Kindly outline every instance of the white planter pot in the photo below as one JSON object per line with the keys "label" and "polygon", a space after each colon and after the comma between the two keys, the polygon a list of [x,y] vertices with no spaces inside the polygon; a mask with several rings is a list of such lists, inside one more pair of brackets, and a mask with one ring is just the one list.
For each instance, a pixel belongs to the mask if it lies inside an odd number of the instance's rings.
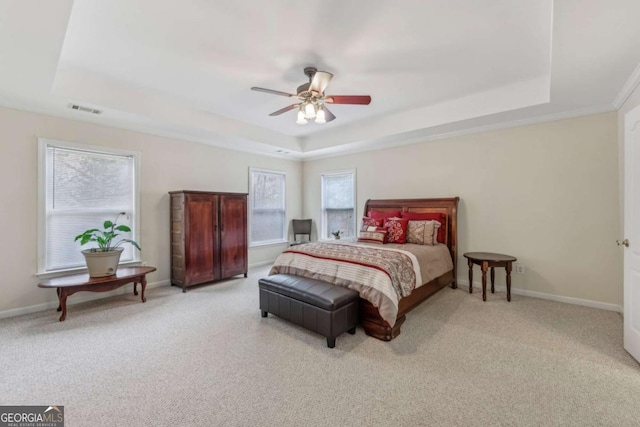
{"label": "white planter pot", "polygon": [[104,252],[88,250],[81,250],[85,258],[90,278],[91,277],[103,277],[116,274],[117,269],[120,257],[124,249],[125,248],[120,247],[113,250]]}

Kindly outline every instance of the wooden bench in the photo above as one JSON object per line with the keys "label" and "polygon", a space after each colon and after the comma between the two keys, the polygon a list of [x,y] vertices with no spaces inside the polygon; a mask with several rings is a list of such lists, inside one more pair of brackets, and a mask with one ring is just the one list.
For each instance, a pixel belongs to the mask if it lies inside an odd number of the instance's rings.
{"label": "wooden bench", "polygon": [[262,317],[266,317],[270,313],[317,333],[326,337],[328,348],[335,348],[335,338],[344,332],[355,334],[358,317],[358,305],[359,295],[356,291],[317,280],[285,274],[278,274],[259,279],[260,306]]}

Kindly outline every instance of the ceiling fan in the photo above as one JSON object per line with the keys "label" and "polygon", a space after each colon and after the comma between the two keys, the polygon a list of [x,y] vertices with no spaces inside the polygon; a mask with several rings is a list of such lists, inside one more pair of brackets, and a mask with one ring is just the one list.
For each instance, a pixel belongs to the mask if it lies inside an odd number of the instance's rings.
{"label": "ceiling fan", "polygon": [[257,87],[252,87],[251,90],[279,95],[289,97],[297,97],[299,102],[288,106],[270,114],[270,116],[276,116],[291,110],[298,108],[297,123],[302,125],[307,124],[308,120],[315,119],[315,123],[322,124],[333,120],[337,117],[327,108],[326,104],[345,104],[368,105],[371,101],[371,97],[367,95],[325,95],[325,90],[334,74],[323,71],[319,71],[313,67],[306,67],[304,70],[305,75],[309,77],[309,82],[299,86],[295,94]]}

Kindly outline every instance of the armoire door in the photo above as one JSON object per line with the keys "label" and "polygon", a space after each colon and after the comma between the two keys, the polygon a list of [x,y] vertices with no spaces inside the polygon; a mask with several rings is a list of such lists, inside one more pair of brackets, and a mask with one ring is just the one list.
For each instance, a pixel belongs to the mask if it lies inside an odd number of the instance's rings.
{"label": "armoire door", "polygon": [[220,278],[220,271],[217,260],[216,246],[217,242],[218,204],[218,196],[207,194],[187,194],[185,201],[186,222],[185,231],[185,268],[186,274],[185,281],[186,285],[209,282]]}
{"label": "armoire door", "polygon": [[220,247],[221,273],[223,278],[241,274],[246,274],[248,265],[247,254],[247,198],[243,195],[222,195],[220,198]]}

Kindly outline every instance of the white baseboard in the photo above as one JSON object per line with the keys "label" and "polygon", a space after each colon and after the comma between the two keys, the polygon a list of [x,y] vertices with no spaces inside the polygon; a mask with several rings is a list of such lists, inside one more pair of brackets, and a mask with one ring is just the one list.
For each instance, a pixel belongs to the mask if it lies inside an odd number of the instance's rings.
{"label": "white baseboard", "polygon": [[250,268],[261,267],[259,266],[269,265],[274,263],[275,259],[272,260],[264,261],[263,261],[251,264],[250,263],[248,267]]}
{"label": "white baseboard", "polygon": [[[618,312],[623,314],[623,307],[619,305],[558,295],[520,289],[513,287],[511,289],[511,294],[525,296],[584,306]],[[129,286],[124,286],[113,291],[106,293],[98,293],[86,292],[78,293],[77,296],[68,300],[68,306],[104,298],[131,293]],[[57,308],[59,301],[52,301],[50,302],[24,307],[0,311],[0,319],[23,315]],[[170,285],[170,280],[164,280],[147,284],[147,289],[162,286]],[[272,264],[274,260],[255,263],[248,266],[251,268]],[[469,283],[468,280],[458,278],[457,283],[459,287],[468,287]],[[502,292],[506,293],[506,287],[502,286],[495,286],[496,291]],[[473,287],[481,290],[481,282],[474,282]]]}
{"label": "white baseboard", "polygon": [[[519,289],[512,286],[511,291],[512,294],[525,296],[565,303],[595,308],[623,313],[623,308],[619,305],[608,303],[558,295],[534,291]],[[457,279],[457,283],[459,287],[469,287],[469,280]],[[506,293],[506,286],[495,286],[495,290],[497,291]],[[473,289],[477,288],[481,291],[482,286],[481,282],[473,282]],[[490,292],[490,284],[487,284],[488,292]]]}
{"label": "white baseboard", "polygon": [[[67,306],[71,306],[77,304],[109,297],[131,293],[131,288],[129,285],[125,285],[117,289],[109,292],[101,292],[97,293],[93,292],[82,292],[75,295],[67,300]],[[24,307],[0,311],[0,319],[38,312],[58,308],[58,300],[49,302],[25,307]],[[146,289],[167,285],[171,284],[169,280],[157,281],[159,282],[148,283]],[[138,286],[138,292],[140,292],[140,286]]]}
{"label": "white baseboard", "polygon": [[[126,285],[115,290],[106,293],[82,292],[75,294],[73,298],[69,298],[67,304],[69,306],[99,299],[130,293],[131,289]],[[0,311],[0,319],[18,316],[57,308],[59,303],[57,300],[45,303]],[[147,284],[147,289],[161,286],[170,285],[170,280],[164,280]],[[276,259],[250,264],[249,268],[259,267],[272,264]]]}

